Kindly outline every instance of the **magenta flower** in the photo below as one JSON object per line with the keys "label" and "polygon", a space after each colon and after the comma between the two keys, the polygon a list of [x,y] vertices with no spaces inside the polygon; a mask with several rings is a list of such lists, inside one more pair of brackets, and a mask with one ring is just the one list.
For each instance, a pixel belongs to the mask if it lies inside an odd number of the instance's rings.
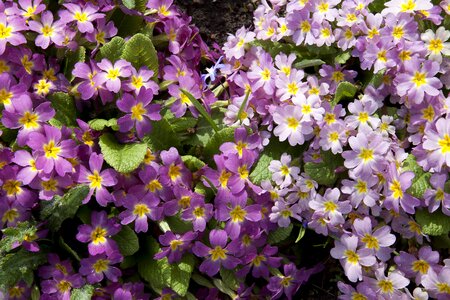
{"label": "magenta flower", "polygon": [[274,256],[278,253],[278,248],[269,245],[265,245],[263,249],[258,252],[255,247],[252,247],[250,251],[246,253],[242,261],[244,267],[236,273],[240,277],[244,277],[251,271],[252,276],[256,278],[268,278],[270,275],[269,268],[276,268],[280,267],[282,258]]}
{"label": "magenta flower", "polygon": [[18,203],[25,208],[31,208],[35,202],[36,196],[34,192],[29,189],[19,180],[18,173],[19,167],[14,165],[10,165],[2,168],[2,172],[0,172],[0,182],[2,183],[0,192],[0,196],[2,200],[13,201]]}
{"label": "magenta flower", "polygon": [[181,260],[183,254],[188,250],[191,245],[192,241],[196,239],[197,235],[198,234],[190,231],[183,234],[182,235],[173,233],[172,231],[168,231],[159,237],[159,241],[163,247],[162,247],[161,251],[155,254],[154,258],[159,260],[165,257],[167,257],[170,264],[177,262]]}
{"label": "magenta flower", "polygon": [[101,62],[97,64],[98,68],[104,72],[97,73],[93,78],[96,83],[101,84],[105,83],[108,90],[117,94],[121,88],[121,81],[120,77],[129,77],[131,74],[131,64],[125,60],[121,59],[115,62],[114,65],[108,60],[104,58]]}
{"label": "magenta flower", "polygon": [[91,42],[101,45],[105,44],[109,38],[114,37],[117,33],[118,29],[113,25],[115,24],[111,21],[110,20],[107,24],[105,19],[101,18],[96,21],[96,26],[93,31],[86,34],[86,39]]}
{"label": "magenta flower", "polygon": [[255,151],[260,145],[260,138],[258,134],[247,135],[247,131],[244,127],[240,127],[235,130],[234,134],[234,138],[235,142],[227,142],[223,143],[220,147],[220,151],[221,151],[226,155],[233,154],[237,154],[239,158],[243,158],[244,156],[250,158],[254,158],[256,155]]}
{"label": "magenta flower", "polygon": [[412,180],[415,176],[413,172],[409,171],[399,174],[394,164],[391,164],[390,169],[389,177],[386,184],[385,194],[386,198],[384,202],[384,205],[387,209],[391,209],[398,213],[399,211],[399,205],[406,213],[413,214],[415,213],[415,207],[420,206],[420,202],[421,201],[405,192],[412,185]]}
{"label": "magenta flower", "polygon": [[126,210],[119,214],[119,218],[121,219],[121,224],[125,225],[129,224],[135,220],[135,231],[139,233],[140,232],[147,232],[148,228],[148,218],[154,221],[161,220],[162,210],[158,205],[160,201],[156,196],[151,193],[143,194],[139,192],[134,195],[130,193],[127,197],[123,204],[127,210]]}
{"label": "magenta flower", "polygon": [[76,63],[72,72],[72,75],[78,78],[84,79],[79,84],[77,87],[78,92],[80,92],[82,100],[87,100],[92,98],[102,91],[101,83],[94,80],[94,76],[98,74],[100,71],[95,62],[91,60],[89,64],[81,62]]}
{"label": "magenta flower", "polygon": [[193,227],[194,231],[198,231],[201,232],[205,231],[206,227],[206,223],[212,218],[213,214],[213,205],[209,203],[205,203],[204,198],[196,198],[192,199],[189,207],[183,211],[181,215],[181,219],[185,221],[192,222]]}
{"label": "magenta flower", "polygon": [[205,260],[200,264],[199,270],[209,276],[213,276],[218,273],[222,265],[225,269],[234,269],[239,264],[240,260],[234,256],[238,246],[237,244],[233,242],[227,245],[228,236],[224,230],[214,229],[209,233],[210,248],[201,242],[196,241],[192,249],[195,255],[199,257],[205,257]]}
{"label": "magenta flower", "polygon": [[64,139],[61,130],[55,127],[43,125],[44,133],[36,132],[32,132],[28,135],[29,137],[27,144],[38,156],[36,160],[36,168],[39,170],[43,170],[44,173],[48,174],[55,169],[59,176],[63,176],[67,173],[72,172],[73,166],[67,159],[74,157],[75,151],[75,142],[70,139]]}
{"label": "magenta flower", "polygon": [[171,112],[178,118],[184,116],[188,107],[192,114],[196,117],[198,116],[198,112],[195,108],[193,104],[185,94],[180,89],[184,89],[192,95],[197,99],[201,98],[201,92],[198,86],[197,82],[188,77],[184,77],[179,79],[179,85],[174,84],[169,86],[168,90],[170,95],[176,98],[176,101],[172,104],[171,108]]}
{"label": "magenta flower", "polygon": [[117,247],[116,243],[110,237],[116,234],[120,231],[120,225],[116,223],[115,219],[108,219],[107,213],[104,211],[97,212],[93,211],[91,215],[91,225],[85,224],[78,226],[78,232],[76,236],[77,240],[85,243],[89,242],[88,247],[90,255],[94,255],[101,254],[106,252],[108,254],[113,252]]}
{"label": "magenta flower", "polygon": [[84,199],[83,203],[87,203],[90,199],[95,191],[95,197],[98,203],[102,206],[106,206],[108,202],[112,202],[112,197],[106,188],[117,184],[117,174],[114,170],[110,168],[102,171],[102,166],[104,161],[103,156],[94,152],[90,155],[89,162],[89,171],[84,165],[80,165],[77,175],[77,182],[87,184],[89,185],[90,189],[88,196]]}
{"label": "magenta flower", "polygon": [[124,83],[123,88],[124,91],[133,92],[137,95],[140,91],[142,87],[153,92],[153,95],[158,94],[159,87],[157,83],[152,80],[153,75],[154,77],[154,71],[150,70],[145,66],[136,71],[133,67],[132,70],[132,74],[130,79]]}
{"label": "magenta flower", "polygon": [[[49,280],[42,281],[41,285],[43,294],[52,295],[57,299],[62,299],[66,300],[70,299],[72,289],[82,287],[84,280],[80,274],[65,274],[58,270],[53,274],[52,278],[48,279]],[[50,299],[50,296],[46,299]]]}
{"label": "magenta flower", "polygon": [[12,6],[5,9],[5,13],[8,15],[17,15],[22,16],[26,19],[34,18],[46,8],[46,4],[40,3],[43,1],[39,0],[19,0],[18,3],[12,3],[13,5]]}
{"label": "magenta flower", "polygon": [[119,130],[122,132],[129,132],[134,126],[136,129],[136,133],[139,138],[143,138],[145,134],[149,133],[152,129],[151,120],[156,121],[161,119],[160,111],[162,106],[158,104],[149,104],[152,100],[153,96],[152,90],[148,90],[145,88],[141,88],[138,95],[135,97],[130,94],[126,93],[123,96],[117,103],[117,107],[122,111],[128,114],[118,119]]}
{"label": "magenta flower", "polygon": [[123,259],[122,255],[117,251],[113,251],[107,255],[103,253],[81,260],[80,263],[81,266],[79,270],[80,274],[87,277],[87,282],[90,284],[101,282],[105,276],[112,282],[117,282],[122,274],[119,268],[112,266],[122,261]]}
{"label": "magenta flower", "polygon": [[53,42],[58,45],[64,41],[63,29],[65,24],[60,21],[54,22],[53,15],[51,11],[46,11],[42,13],[41,22],[33,21],[29,21],[29,26],[30,30],[37,32],[39,35],[36,37],[35,44],[43,49],[47,49],[51,42]]}
{"label": "magenta flower", "polygon": [[273,65],[273,61],[271,57],[268,53],[264,52],[259,58],[259,64],[254,64],[250,69],[247,75],[250,80],[254,80],[253,90],[257,91],[256,90],[262,87],[265,92],[270,95],[274,92],[275,88],[275,80],[276,70]]}
{"label": "magenta flower", "polygon": [[94,27],[92,23],[95,20],[104,17],[104,14],[100,13],[98,7],[94,6],[90,3],[88,3],[83,7],[76,4],[68,3],[63,6],[68,9],[59,12],[60,18],[63,22],[68,23],[75,21],[77,22],[77,26],[78,30],[82,33],[88,33],[94,31]]}
{"label": "magenta flower", "polygon": [[3,13],[0,13],[0,56],[5,52],[7,42],[13,46],[17,46],[26,43],[26,38],[19,32],[27,30],[27,27],[24,18],[14,16],[8,17]]}

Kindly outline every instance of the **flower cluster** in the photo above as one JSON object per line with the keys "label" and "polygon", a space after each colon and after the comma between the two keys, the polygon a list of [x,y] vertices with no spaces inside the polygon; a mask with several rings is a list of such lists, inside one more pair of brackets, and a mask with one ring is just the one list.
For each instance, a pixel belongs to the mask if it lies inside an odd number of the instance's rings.
{"label": "flower cluster", "polygon": [[[0,299],[67,299],[75,297],[98,299],[169,299],[181,297],[216,300],[226,295],[234,299],[316,297],[307,282],[334,269],[337,287],[329,291],[341,299],[448,299],[450,295],[449,227],[450,205],[449,175],[450,165],[450,29],[450,6],[447,0],[435,6],[430,0],[362,0],[262,1],[254,13],[254,30],[242,28],[229,37],[222,49],[209,50],[190,18],[173,5],[172,0],[100,1],[61,1],[21,0],[0,2],[0,253]],[[311,248],[311,244],[323,243],[324,253]]]}

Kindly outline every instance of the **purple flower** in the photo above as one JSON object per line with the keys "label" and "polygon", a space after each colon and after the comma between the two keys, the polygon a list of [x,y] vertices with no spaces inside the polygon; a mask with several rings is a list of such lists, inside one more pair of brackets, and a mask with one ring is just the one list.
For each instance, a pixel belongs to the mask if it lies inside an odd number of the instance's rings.
{"label": "purple flower", "polygon": [[154,258],[159,260],[167,256],[169,264],[180,261],[184,253],[191,245],[192,241],[196,239],[198,233],[190,232],[190,231],[183,234],[182,235],[173,233],[172,231],[168,231],[164,234],[159,236],[159,241],[163,247],[159,253],[155,254]]}
{"label": "purple flower", "polygon": [[247,135],[247,131],[244,127],[240,127],[235,129],[234,136],[235,142],[227,142],[223,143],[220,147],[220,151],[221,151],[226,155],[233,154],[237,154],[240,159],[244,157],[252,159],[256,156],[255,150],[259,147],[260,143],[260,138],[258,134]]}
{"label": "purple flower", "polygon": [[71,163],[66,159],[74,157],[75,145],[75,141],[68,139],[63,139],[62,132],[58,128],[46,125],[43,125],[44,134],[39,132],[32,132],[28,135],[29,137],[27,144],[39,156],[36,160],[36,168],[39,170],[43,170],[44,173],[48,174],[55,169],[59,176],[63,176],[67,173],[72,171],[73,168]]}
{"label": "purple flower", "polygon": [[299,214],[301,211],[300,205],[298,204],[289,205],[289,204],[282,200],[278,201],[277,200],[271,210],[269,217],[271,222],[276,223],[281,227],[288,227],[291,222],[290,217],[294,218],[300,221],[302,219]]}
{"label": "purple flower", "polygon": [[256,90],[262,87],[267,94],[270,95],[274,92],[275,86],[275,80],[276,70],[273,65],[273,61],[271,57],[268,53],[264,52],[259,59],[260,64],[254,64],[250,69],[247,75],[250,80],[254,80],[253,90],[257,91]]}
{"label": "purple flower", "polygon": [[275,136],[278,136],[280,141],[284,141],[288,138],[288,141],[291,146],[300,145],[304,144],[305,140],[309,138],[312,134],[313,130],[312,123],[307,121],[303,121],[303,116],[302,109],[297,106],[287,105],[282,107],[278,107],[273,116],[274,121],[278,126],[275,127],[273,132]]}
{"label": "purple flower", "polygon": [[427,189],[424,194],[425,203],[428,207],[429,212],[431,213],[437,210],[442,202],[442,212],[448,216],[450,216],[450,194],[444,191],[445,187],[445,183],[447,179],[448,175],[444,173],[442,174],[436,173],[431,176],[430,181],[431,186],[435,189]]}
{"label": "purple flower", "polygon": [[422,285],[425,287],[432,297],[436,297],[439,300],[444,300],[449,298],[450,292],[450,267],[445,266],[438,272],[431,270],[427,274],[422,281]]}
{"label": "purple flower", "polygon": [[174,185],[180,183],[190,187],[189,183],[191,182],[191,174],[184,165],[179,154],[177,149],[172,146],[169,150],[165,150],[161,152],[161,159],[164,165],[159,169],[159,173],[161,177],[161,183],[169,185]]}
{"label": "purple flower", "polygon": [[117,282],[122,274],[119,268],[112,266],[114,264],[121,262],[123,258],[119,251],[113,251],[107,255],[105,254],[100,254],[81,260],[80,263],[81,266],[79,271],[82,276],[87,276],[87,282],[90,284],[101,282],[105,275],[110,281]]}
{"label": "purple flower", "polygon": [[308,270],[303,269],[299,270],[296,267],[292,262],[283,266],[284,275],[282,274],[277,275],[270,278],[268,283],[267,288],[272,294],[272,299],[278,299],[284,294],[286,298],[290,300],[298,290],[303,283],[309,279],[310,275],[319,271],[316,267]]}
{"label": "purple flower", "polygon": [[93,78],[96,83],[101,84],[105,83],[108,90],[117,94],[121,88],[121,82],[120,77],[129,77],[131,74],[131,64],[125,60],[121,59],[115,62],[114,65],[108,60],[104,58],[101,62],[97,64],[98,68],[104,72],[97,73]]}
{"label": "purple flower", "polygon": [[323,196],[317,194],[315,198],[309,202],[310,209],[311,208],[317,212],[323,213],[324,215],[328,217],[332,225],[344,224],[345,220],[343,214],[349,213],[352,209],[352,208],[348,200],[346,201],[339,201],[340,196],[341,194],[339,188],[334,188],[332,189],[328,188],[325,192]]}
{"label": "purple flower", "polygon": [[0,13],[0,56],[4,53],[6,48],[6,44],[9,43],[14,46],[18,46],[18,45],[26,43],[26,39],[20,32],[28,29],[27,28],[24,18],[14,16],[8,17],[3,13]]}
{"label": "purple flower", "polygon": [[385,190],[386,198],[384,202],[384,206],[388,209],[391,209],[398,213],[400,205],[406,213],[414,214],[415,210],[415,207],[420,205],[420,201],[416,198],[405,192],[412,185],[412,180],[415,176],[413,172],[409,171],[399,174],[394,164],[391,164],[390,171],[388,180],[386,184],[387,188]]}
{"label": "purple flower", "polygon": [[57,45],[63,43],[64,37],[62,30],[65,25],[60,21],[54,22],[53,15],[51,11],[46,11],[42,13],[40,22],[34,21],[29,21],[29,29],[36,32],[40,34],[36,37],[35,44],[43,49],[47,49],[51,42],[53,42]]}
{"label": "purple flower", "polygon": [[246,253],[242,260],[242,264],[245,265],[242,269],[238,271],[237,275],[240,277],[244,277],[246,275],[251,271],[252,276],[256,278],[269,278],[269,268],[278,268],[281,264],[282,257],[273,257],[278,251],[277,247],[274,247],[269,245],[265,245],[265,246],[258,254],[256,248],[252,247],[250,251]]}
{"label": "purple flower", "polygon": [[425,276],[429,273],[430,270],[436,272],[439,270],[439,251],[433,251],[430,246],[425,246],[420,248],[417,257],[409,253],[400,250],[400,255],[394,257],[395,262],[400,270],[406,274],[409,278],[415,277],[416,284],[420,284]]}
{"label": "purple flower", "polygon": [[206,228],[206,223],[210,220],[213,215],[213,205],[209,203],[205,203],[204,198],[196,198],[192,199],[189,207],[182,212],[181,217],[182,220],[192,222],[193,227],[194,231],[198,231],[203,232]]}
{"label": "purple flower", "polygon": [[94,27],[92,23],[95,20],[104,17],[104,14],[100,13],[98,7],[93,6],[92,4],[88,3],[83,7],[76,4],[68,3],[62,5],[68,10],[63,10],[59,12],[60,18],[63,22],[68,23],[75,21],[77,22],[77,28],[81,33],[92,32],[94,31]]}
{"label": "purple flower", "polygon": [[300,171],[300,168],[295,166],[290,166],[291,162],[291,156],[285,153],[283,153],[281,157],[280,161],[276,160],[271,161],[268,168],[269,171],[272,172],[272,179],[275,183],[281,187],[286,187],[290,185],[292,181],[298,179]]}
{"label": "purple flower", "polygon": [[391,249],[387,248],[395,243],[396,239],[395,235],[390,233],[391,228],[388,226],[384,226],[380,227],[373,231],[371,219],[368,217],[364,217],[364,219],[356,219],[353,224],[354,232],[359,238],[366,248],[373,250],[377,257],[383,261],[387,261],[390,257]]}
{"label": "purple flower", "polygon": [[88,41],[96,43],[102,45],[106,43],[108,39],[116,35],[118,30],[114,25],[115,24],[111,21],[110,20],[107,24],[105,19],[101,18],[96,21],[96,26],[93,31],[86,34],[86,38]]}
{"label": "purple flower", "polygon": [[200,271],[207,274],[209,276],[213,276],[219,272],[221,266],[227,269],[233,269],[239,264],[240,260],[233,256],[237,249],[237,244],[233,242],[227,245],[228,238],[227,233],[223,230],[215,229],[210,232],[209,237],[211,248],[202,243],[203,242],[196,241],[192,249],[195,255],[199,257],[205,257],[205,260],[201,264],[199,268]]}
{"label": "purple flower", "polygon": [[120,231],[120,225],[116,223],[114,219],[108,219],[106,211],[97,212],[93,211],[91,215],[91,225],[82,224],[78,228],[78,232],[76,236],[77,240],[85,243],[89,242],[88,247],[89,252],[91,255],[95,255],[103,253],[112,253],[117,247],[116,243],[109,237],[116,234]]}
{"label": "purple flower", "polygon": [[147,232],[148,228],[148,219],[156,221],[161,219],[162,209],[158,205],[160,201],[156,196],[151,193],[141,194],[143,193],[139,192],[134,195],[130,193],[127,197],[123,204],[127,209],[118,215],[121,220],[121,224],[125,225],[135,221],[135,232]]}
{"label": "purple flower", "polygon": [[122,111],[128,114],[118,119],[119,128],[121,132],[129,132],[135,126],[137,134],[138,138],[143,138],[145,134],[149,133],[152,127],[151,120],[156,121],[161,119],[160,111],[162,106],[158,104],[150,104],[154,95],[151,89],[141,88],[137,96],[135,97],[130,94],[126,93],[123,96],[117,103],[117,107]]}
{"label": "purple flower", "polygon": [[436,121],[435,126],[428,127],[425,131],[423,146],[424,149],[427,150],[428,160],[438,173],[444,165],[450,167],[450,119],[446,118],[440,118]]}
{"label": "purple flower", "polygon": [[364,278],[367,283],[371,286],[373,290],[377,293],[378,297],[384,297],[381,299],[397,299],[401,298],[403,293],[399,291],[409,285],[410,280],[404,277],[403,273],[398,270],[391,271],[387,276],[384,274],[385,270],[384,266],[383,266],[375,271],[375,275],[376,279],[372,278]]}

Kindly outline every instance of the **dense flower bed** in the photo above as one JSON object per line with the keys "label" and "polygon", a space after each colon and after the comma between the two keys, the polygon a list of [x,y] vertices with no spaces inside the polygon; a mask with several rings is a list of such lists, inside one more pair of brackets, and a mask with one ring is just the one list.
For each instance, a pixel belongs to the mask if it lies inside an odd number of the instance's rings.
{"label": "dense flower bed", "polygon": [[450,3],[425,0],[357,0],[263,1],[254,14],[254,29],[241,28],[221,46],[207,47],[189,18],[172,5],[172,0],[74,1],[21,0],[0,2],[0,110],[1,114],[0,179],[0,214],[2,231],[0,242],[0,299],[218,299],[269,299],[319,296],[302,294],[302,286],[320,272],[331,272],[330,265],[342,265],[329,284],[337,284],[340,299],[450,299],[450,233],[450,121],[449,78],[450,60]]}

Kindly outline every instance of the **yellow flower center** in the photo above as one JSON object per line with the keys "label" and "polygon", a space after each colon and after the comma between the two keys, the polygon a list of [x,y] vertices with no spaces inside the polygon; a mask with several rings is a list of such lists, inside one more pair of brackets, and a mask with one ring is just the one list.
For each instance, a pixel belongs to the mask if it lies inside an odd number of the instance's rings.
{"label": "yellow flower center", "polygon": [[357,19],[356,15],[353,13],[348,13],[346,17],[347,22],[355,22]]}
{"label": "yellow flower center", "polygon": [[88,15],[84,12],[76,12],[74,16],[74,19],[77,20],[77,21],[82,23],[88,21]]}
{"label": "yellow flower center", "polygon": [[95,36],[96,41],[100,44],[105,44],[105,32],[103,31],[99,31],[101,32],[98,32]]}
{"label": "yellow flower center", "polygon": [[338,207],[337,204],[332,201],[327,201],[323,203],[324,208],[325,212],[334,212],[336,211]]}
{"label": "yellow flower center", "polygon": [[182,196],[178,202],[179,206],[183,208],[184,209],[189,208],[190,206],[191,201],[191,197],[189,196]]}
{"label": "yellow flower center", "polygon": [[324,29],[321,29],[321,34],[323,38],[327,38],[330,37],[331,33],[330,29],[326,28],[322,28]]}
{"label": "yellow flower center", "polygon": [[368,32],[368,36],[371,40],[372,39],[376,36],[379,35],[379,30],[375,27],[371,29]]}
{"label": "yellow flower center", "polygon": [[91,235],[91,239],[93,243],[93,244],[97,245],[98,244],[102,244],[106,242],[106,240],[107,230],[103,228],[98,226],[92,231]]}
{"label": "yellow flower center", "polygon": [[34,85],[37,94],[43,96],[48,94],[52,85],[50,81],[49,83],[46,79],[42,79],[38,81],[38,83]]}
{"label": "yellow flower center", "polygon": [[228,251],[228,250],[221,248],[223,247],[217,246],[213,249],[209,250],[209,254],[211,255],[211,259],[212,261],[216,261],[220,259],[221,260],[225,260],[226,258],[226,254]]}
{"label": "yellow flower center", "polygon": [[133,214],[139,217],[140,218],[144,217],[146,214],[150,213],[151,210],[150,209],[147,205],[143,204],[136,204],[134,207]]}
{"label": "yellow flower center", "polygon": [[85,144],[89,146],[93,146],[94,142],[93,143],[93,138],[90,132],[89,131],[85,131],[87,132],[84,132],[82,136],[82,140],[84,143]]}
{"label": "yellow flower center", "polygon": [[265,81],[266,81],[270,80],[271,76],[271,73],[269,69],[268,68],[264,68],[264,69],[261,73],[261,78]]}
{"label": "yellow flower center", "polygon": [[44,26],[43,26],[41,30],[44,37],[50,37],[52,36],[54,31],[52,27],[47,25],[46,25]]}
{"label": "yellow flower center", "polygon": [[351,300],[368,300],[367,297],[360,293],[354,292],[353,291]]}
{"label": "yellow flower center", "polygon": [[14,209],[7,210],[2,217],[2,222],[13,222],[17,218],[19,217],[19,213],[18,213],[17,209],[13,208]]}
{"label": "yellow flower center", "polygon": [[44,144],[43,148],[45,155],[46,158],[51,158],[56,159],[61,149],[55,145],[54,141],[52,139],[49,143],[45,144]]}
{"label": "yellow flower center", "polygon": [[232,222],[236,222],[240,223],[244,221],[247,213],[244,209],[240,208],[242,207],[238,205],[232,209],[229,214],[231,214],[230,215]]}
{"label": "yellow flower center", "polygon": [[114,80],[118,78],[120,74],[120,70],[118,69],[113,68],[109,70],[108,69],[107,75],[106,77],[111,80]]}
{"label": "yellow flower center", "polygon": [[238,141],[235,147],[238,153],[239,157],[242,157],[243,153],[243,150],[246,149],[247,149],[247,144],[241,141]]}
{"label": "yellow flower center", "polygon": [[37,7],[35,6],[29,6],[23,14],[24,17],[29,18],[33,17],[35,13]]}
{"label": "yellow flower center", "polygon": [[416,6],[416,4],[414,0],[407,0],[407,1],[401,4],[401,12],[413,12]]}
{"label": "yellow flower center", "polygon": [[410,60],[411,58],[411,56],[412,52],[407,50],[402,50],[399,54],[399,56],[400,60],[405,61]]}
{"label": "yellow flower center", "polygon": [[409,221],[408,224],[409,230],[414,233],[416,234],[420,234],[422,233],[421,228],[419,224],[413,221]]}
{"label": "yellow flower center", "polygon": [[393,28],[392,35],[395,39],[400,39],[402,38],[404,34],[403,27],[401,26],[396,26]]}
{"label": "yellow flower center", "polygon": [[412,265],[412,270],[415,272],[419,272],[424,275],[425,273],[426,275],[428,271],[430,266],[429,267],[429,263],[424,260],[416,260],[418,261],[414,261]]}
{"label": "yellow flower center", "polygon": [[248,178],[249,172],[246,165],[245,165],[238,167],[238,174],[239,174],[241,179],[245,179],[244,180]]}
{"label": "yellow flower center", "polygon": [[175,240],[170,241],[170,247],[172,251],[176,251],[178,247],[183,245],[183,241],[177,239],[173,239]]}
{"label": "yellow flower center", "polygon": [[155,179],[151,181],[146,185],[146,188],[152,192],[153,193],[157,190],[161,190],[162,188],[162,186],[158,179]]}
{"label": "yellow flower center", "polygon": [[324,117],[324,119],[327,124],[327,125],[331,125],[332,124],[336,121],[335,116],[333,113],[326,113]]}
{"label": "yellow flower center", "polygon": [[262,264],[261,263],[267,260],[265,256],[263,255],[258,255],[252,260],[252,264],[257,267],[258,267]]}
{"label": "yellow flower center", "polygon": [[367,112],[361,112],[360,114],[359,112],[358,120],[362,123],[367,123],[368,119],[369,121],[369,116]]}
{"label": "yellow flower center", "polygon": [[285,165],[283,165],[280,169],[282,175],[285,176],[289,175],[290,174],[289,167]]}
{"label": "yellow flower center", "polygon": [[327,12],[329,8],[329,4],[326,2],[321,2],[318,6],[318,8],[317,6],[319,12],[322,13],[323,13]]}
{"label": "yellow flower center", "polygon": [[305,20],[300,23],[300,27],[301,31],[305,32],[309,32],[311,29],[311,25],[309,21]]}
{"label": "yellow flower center", "polygon": [[368,190],[367,185],[365,181],[358,180],[356,185],[355,186],[356,191],[360,194],[368,193],[367,192]]}
{"label": "yellow flower center", "polygon": [[433,106],[429,105],[427,108],[423,109],[422,110],[422,118],[430,122],[432,122],[434,118],[435,114],[435,112]]}
{"label": "yellow flower center", "polygon": [[139,90],[143,85],[143,78],[140,76],[135,76],[133,75],[131,79],[131,83],[133,87],[137,90]]}
{"label": "yellow flower center", "polygon": [[171,180],[174,181],[179,177],[181,176],[181,167],[177,165],[173,164],[171,164],[169,168],[168,174]]}
{"label": "yellow flower center", "polygon": [[57,289],[62,293],[64,293],[70,290],[72,286],[71,287],[71,283],[65,280],[62,280],[57,283]]}
{"label": "yellow flower center", "polygon": [[311,105],[307,104],[306,104],[302,106],[302,113],[305,115],[307,115],[311,113],[312,111]]}
{"label": "yellow flower center", "polygon": [[443,48],[443,43],[441,39],[432,39],[429,44],[428,49],[432,52],[436,53],[440,53]]}
{"label": "yellow flower center", "polygon": [[193,212],[193,214],[196,218],[200,218],[204,217],[204,208],[202,207],[196,207]]}
{"label": "yellow flower center", "polygon": [[284,210],[282,210],[280,214],[281,214],[282,217],[286,219],[286,218],[290,218],[292,216],[292,212],[290,210],[286,209]]}
{"label": "yellow flower center", "polygon": [[161,14],[165,16],[169,16],[170,14],[170,9],[169,11],[165,5],[161,5],[158,9],[159,14]]}
{"label": "yellow flower center", "polygon": [[340,71],[334,71],[332,74],[331,79],[337,83],[343,80],[344,80],[344,74]]}
{"label": "yellow flower center", "polygon": [[299,122],[296,118],[292,117],[290,117],[286,119],[286,122],[289,128],[294,131],[298,128],[300,123]]}
{"label": "yellow flower center", "polygon": [[293,278],[290,276],[288,276],[284,277],[284,275],[280,283],[283,287],[288,287],[290,285]]}
{"label": "yellow flower center", "polygon": [[400,182],[398,180],[394,180],[390,185],[390,191],[392,192],[392,196],[396,199],[403,198],[403,193]]}
{"label": "yellow flower center", "polygon": [[3,184],[3,190],[6,191],[7,195],[10,196],[16,195],[21,193],[22,189],[20,186],[21,186],[21,181],[11,179],[6,181]]}
{"label": "yellow flower center", "polygon": [[57,190],[58,183],[57,180],[53,179],[49,179],[48,181],[42,181],[41,184],[42,188],[46,191],[51,191],[56,192]]}
{"label": "yellow flower center", "polygon": [[364,244],[365,243],[367,248],[372,249],[379,250],[379,243],[377,238],[369,234],[367,232],[361,240]]}
{"label": "yellow flower center", "polygon": [[445,134],[443,138],[438,141],[438,145],[441,147],[441,151],[444,155],[445,154],[449,152],[450,152],[450,136],[449,134]]}
{"label": "yellow flower center", "polygon": [[192,102],[189,100],[188,95],[187,97],[184,93],[180,93],[180,99],[183,104],[192,105]]}
{"label": "yellow flower center", "polygon": [[102,178],[97,170],[95,170],[92,174],[87,177],[87,179],[91,182],[90,184],[90,188],[101,188]]}
{"label": "yellow flower center", "polygon": [[348,40],[350,40],[354,36],[352,31],[350,30],[352,29],[347,29],[344,34],[344,37]]}
{"label": "yellow flower center", "polygon": [[18,286],[14,286],[8,290],[9,295],[12,299],[16,298],[20,298],[23,294],[25,290],[23,287]]}
{"label": "yellow flower center", "polygon": [[5,60],[0,60],[0,74],[7,72],[11,71],[10,70],[10,68]]}
{"label": "yellow flower center", "polygon": [[436,283],[436,286],[439,293],[448,294],[450,294],[450,285],[446,283],[442,282],[438,282],[440,283]]}
{"label": "yellow flower center", "polygon": [[387,60],[387,52],[386,50],[382,50],[377,53],[377,58],[379,61],[386,62]]}
{"label": "yellow flower center", "polygon": [[394,289],[393,284],[390,280],[386,279],[382,279],[384,280],[380,280],[377,284],[380,289],[381,289],[382,293],[388,293],[390,294],[394,292]]}
{"label": "yellow flower center", "polygon": [[339,135],[335,130],[334,132],[330,132],[328,137],[329,141],[334,142],[338,141],[339,137]]}
{"label": "yellow flower center", "polygon": [[227,170],[222,170],[221,174],[219,178],[219,182],[220,182],[222,188],[225,188],[227,185],[228,181],[232,174],[231,173],[226,171]]}
{"label": "yellow flower center", "polygon": [[25,129],[37,128],[39,127],[38,120],[38,115],[28,111],[26,112],[25,112],[23,116],[19,119],[19,123],[23,125]]}
{"label": "yellow flower center", "polygon": [[9,26],[5,26],[5,25],[0,23],[0,39],[6,39],[10,37],[11,37],[12,33],[12,28]]}
{"label": "yellow flower center", "polygon": [[345,249],[344,255],[347,259],[347,261],[353,264],[357,264],[359,261],[359,255],[354,251],[347,249],[346,251]]}
{"label": "yellow flower center", "polygon": [[418,87],[419,87],[425,84],[426,84],[426,74],[422,72],[420,72],[416,71],[412,79],[410,80]]}
{"label": "yellow flower center", "polygon": [[359,155],[358,155],[361,160],[362,158],[363,162],[365,162],[373,160],[374,156],[373,155],[373,151],[372,149],[362,148],[361,147],[361,151]]}
{"label": "yellow flower center", "polygon": [[436,201],[443,201],[445,197],[444,191],[440,188],[438,188],[436,192],[436,193],[435,197]]}
{"label": "yellow flower center", "polygon": [[1,89],[0,90],[0,104],[6,105],[10,105],[11,103],[11,99],[14,93],[10,92],[4,88],[3,88]]}
{"label": "yellow flower center", "polygon": [[33,66],[34,68],[34,62],[29,59],[28,55],[24,55],[21,59],[21,62],[24,68],[28,74],[31,74],[32,72]]}
{"label": "yellow flower center", "polygon": [[143,119],[143,115],[148,112],[147,111],[143,106],[143,104],[139,102],[131,108],[131,118],[138,121],[142,121]]}
{"label": "yellow flower center", "polygon": [[244,46],[245,45],[245,41],[242,37],[237,44],[237,47],[240,48]]}
{"label": "yellow flower center", "polygon": [[96,273],[100,273],[108,270],[109,264],[109,260],[105,259],[98,259],[92,266],[94,270]]}
{"label": "yellow flower center", "polygon": [[295,82],[292,82],[287,85],[287,92],[292,95],[296,95],[298,92],[299,88]]}

